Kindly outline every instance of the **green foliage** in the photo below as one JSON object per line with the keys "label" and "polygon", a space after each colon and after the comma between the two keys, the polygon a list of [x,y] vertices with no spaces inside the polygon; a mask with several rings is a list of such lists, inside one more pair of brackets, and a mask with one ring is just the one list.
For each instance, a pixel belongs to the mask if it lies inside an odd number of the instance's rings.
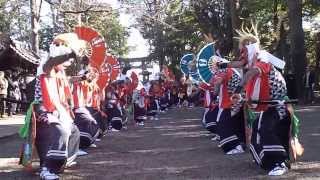
{"label": "green foliage", "polygon": [[[112,10],[111,12],[107,11],[92,12],[88,11],[81,16],[82,24],[83,25],[91,27],[97,30],[105,38],[108,49],[111,53],[120,56],[126,55],[129,51],[129,47],[127,44],[127,40],[129,36],[129,33],[126,27],[125,27],[120,24],[118,12]],[[66,18],[64,18],[66,27],[70,32],[78,23],[77,14],[66,14]]]}
{"label": "green foliage", "polygon": [[[93,12],[87,11],[82,14],[82,25],[88,25],[98,30],[105,38],[109,49],[115,54],[121,56],[128,53],[129,49],[127,45],[128,32],[126,28],[121,25],[119,21],[119,15],[116,11],[108,12],[107,7],[103,2],[100,7],[92,8]],[[0,32],[5,32],[10,34],[16,39],[30,44],[31,25],[30,24],[30,9],[29,0],[0,0]],[[77,20],[78,13],[63,13],[64,10],[77,11],[76,6],[77,1],[61,1],[61,4],[52,4],[53,9],[59,9],[58,13],[63,16],[64,25],[63,29],[58,30],[50,26],[43,23],[39,30],[40,40],[40,48],[47,51],[52,40],[54,33],[61,32],[71,32],[76,25],[78,25],[78,18]],[[84,9],[92,6],[89,1],[82,1]]]}
{"label": "green foliage", "polygon": [[10,22],[8,18],[8,17],[5,12],[5,8],[4,8],[6,4],[6,0],[0,0],[1,13],[0,14],[0,32],[4,32],[8,30],[10,27]]}
{"label": "green foliage", "polygon": [[[93,27],[95,29],[105,38],[108,48],[109,51],[116,55],[122,56],[128,53],[129,52],[129,48],[127,44],[127,40],[129,36],[129,34],[126,28],[121,25],[119,19],[119,15],[115,12],[113,11],[112,13],[106,12],[91,12],[87,13],[83,16],[82,17],[82,25]],[[67,25],[68,29],[71,29],[78,24],[77,19],[73,16],[69,15],[66,19],[65,24]]]}
{"label": "green foliage", "polygon": [[[214,40],[222,41],[226,48],[223,54],[226,55],[234,48],[230,42],[234,38],[232,32],[235,29],[230,26],[231,16],[229,7],[232,1],[224,0],[209,1],[205,0],[190,0],[186,1],[176,0],[171,1],[161,0],[155,0],[147,6],[139,20],[140,30],[145,38],[150,40],[151,48],[154,59],[174,67],[178,64],[180,57],[186,52],[185,47],[190,46],[190,51],[196,53],[203,44],[202,34],[209,32],[213,34]],[[243,0],[238,4],[239,12],[240,23],[247,27],[251,27],[251,22],[258,23],[258,28],[259,34],[263,48],[278,55],[279,57],[285,58],[289,65],[291,60],[289,48],[290,46],[290,39],[289,35],[290,31],[288,23],[287,6],[286,0]],[[320,12],[320,7],[317,1],[305,0],[303,6],[303,18],[306,22],[312,19]],[[315,55],[317,51],[315,48],[314,33],[305,31],[305,40],[308,58],[312,63],[315,59]]]}
{"label": "green foliage", "polygon": [[46,26],[42,28],[39,33],[40,37],[40,49],[47,51],[49,51],[50,43],[52,42],[54,35],[54,31],[53,27],[47,26]]}
{"label": "green foliage", "polygon": [[3,32],[7,33],[11,35],[16,39],[25,42],[29,42],[30,40],[30,26],[29,19],[30,13],[28,10],[29,5],[29,1],[27,0],[0,0],[0,31]]}
{"label": "green foliage", "polygon": [[[153,59],[158,61],[162,64],[169,65],[173,70],[176,75],[181,70],[178,70],[179,66],[180,58],[186,53],[191,51],[196,52],[198,47],[201,42],[200,29],[196,18],[193,13],[189,8],[189,6],[182,1],[178,0],[174,1],[162,1],[159,5],[153,4],[148,10],[143,12],[143,16],[138,20],[140,25],[140,30],[144,37],[150,40],[149,42],[151,46],[151,52]],[[155,14],[162,14],[157,17],[156,18]],[[157,6],[161,6],[157,8]]]}
{"label": "green foliage", "polygon": [[129,48],[127,44],[127,40],[129,36],[129,34],[126,28],[121,25],[119,21],[119,16],[114,12],[112,13],[92,13],[88,18],[86,24],[98,30],[104,37],[106,41],[109,50],[113,53],[117,55],[122,56],[127,54],[129,50]]}

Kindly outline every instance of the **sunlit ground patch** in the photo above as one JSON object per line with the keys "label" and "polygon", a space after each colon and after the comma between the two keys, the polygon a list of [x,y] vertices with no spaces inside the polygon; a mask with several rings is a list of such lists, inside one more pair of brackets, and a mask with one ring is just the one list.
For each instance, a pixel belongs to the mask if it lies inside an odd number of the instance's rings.
{"label": "sunlit ground patch", "polygon": [[309,162],[298,162],[293,164],[292,167],[292,174],[295,175],[306,176],[310,177],[310,172],[312,175],[311,177],[320,177],[320,162],[318,161],[311,161]]}
{"label": "sunlit ground patch", "polygon": [[165,125],[161,126],[158,126],[153,128],[159,130],[164,131],[169,130],[167,131],[178,130],[187,129],[198,128],[202,126],[200,125]]}
{"label": "sunlit ground patch", "polygon": [[188,148],[160,148],[148,149],[136,150],[130,151],[128,152],[135,153],[158,153],[175,152],[182,152],[196,150],[203,148],[201,147],[190,147]]}
{"label": "sunlit ground patch", "polygon": [[4,167],[12,165],[17,165],[19,161],[19,158],[0,158],[0,167]]}
{"label": "sunlit ground patch", "polygon": [[128,165],[131,163],[120,161],[115,161],[110,160],[106,161],[99,161],[91,162],[88,164],[99,165],[107,165],[111,166],[124,165]]}
{"label": "sunlit ground patch", "polygon": [[309,134],[312,136],[320,136],[320,133],[313,133]]}
{"label": "sunlit ground patch", "polygon": [[190,119],[183,119],[183,122],[194,121],[200,121],[200,119],[198,118],[192,118]]}
{"label": "sunlit ground patch", "polygon": [[172,120],[174,118],[170,117],[172,118],[168,117],[161,117],[158,119],[163,120]]}
{"label": "sunlit ground patch", "polygon": [[23,167],[18,165],[19,159],[20,158],[0,158],[0,172],[11,172],[15,171],[20,168],[21,168]]}
{"label": "sunlit ground patch", "polygon": [[168,133],[160,134],[163,136],[173,136],[181,138],[186,137],[198,137],[207,136],[208,132],[207,134],[207,131],[197,131],[191,132],[179,131],[181,132]]}
{"label": "sunlit ground patch", "polygon": [[319,111],[320,106],[304,106],[306,107],[296,108],[295,111],[298,112],[314,112]]}
{"label": "sunlit ground patch", "polygon": [[198,169],[202,167],[200,166],[186,166],[184,167],[167,167],[151,168],[144,168],[143,170],[155,172],[162,171],[160,172],[171,173],[182,173],[184,171],[192,169]]}

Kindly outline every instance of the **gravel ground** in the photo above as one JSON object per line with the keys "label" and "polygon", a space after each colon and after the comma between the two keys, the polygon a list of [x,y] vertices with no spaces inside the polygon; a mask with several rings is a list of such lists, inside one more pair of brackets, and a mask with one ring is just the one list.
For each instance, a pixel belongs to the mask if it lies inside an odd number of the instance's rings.
{"label": "gravel ground", "polygon": [[[171,109],[165,114],[161,114],[159,121],[147,121],[145,127],[136,127],[132,122],[128,125],[128,129],[120,132],[113,132],[106,135],[101,142],[97,142],[97,148],[88,149],[89,155],[77,158],[78,165],[66,170],[61,179],[87,179],[138,180],[160,180],[164,179],[173,180],[237,179],[270,179],[263,170],[259,169],[253,162],[250,153],[232,156],[224,155],[222,151],[218,148],[216,142],[212,142],[206,130],[201,127],[200,118],[203,110],[199,108],[193,109]],[[299,107],[298,113],[302,120],[301,127],[301,141],[305,148],[305,152],[303,156],[298,159],[298,162],[294,163],[290,172],[283,176],[271,179],[320,179],[320,157],[318,153],[320,152],[320,125],[319,121],[320,117],[320,107],[314,106],[312,107]],[[21,167],[17,165],[17,159],[22,140],[16,135],[9,137],[0,139],[1,148],[0,153],[0,179],[39,179],[36,170],[32,173],[23,171]]]}

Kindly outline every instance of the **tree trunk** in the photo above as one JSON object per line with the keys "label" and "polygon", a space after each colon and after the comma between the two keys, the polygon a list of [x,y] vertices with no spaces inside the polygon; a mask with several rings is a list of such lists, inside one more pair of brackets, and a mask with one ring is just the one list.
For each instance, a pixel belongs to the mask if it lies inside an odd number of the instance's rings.
{"label": "tree trunk", "polygon": [[319,81],[320,65],[320,32],[317,32],[315,36],[316,42],[315,40],[316,46],[316,63],[315,72],[316,76],[315,79],[316,77],[315,82],[316,88],[320,88],[318,87],[319,85]]}
{"label": "tree trunk", "polygon": [[232,24],[232,15],[231,4],[230,6],[231,1],[229,0],[224,0],[224,4],[225,8],[224,12],[225,16],[226,31],[226,37],[223,46],[226,46],[225,51],[220,53],[222,53],[222,55],[226,55],[232,51],[233,53],[233,49],[237,49],[237,45],[235,44],[234,37],[234,30]]}
{"label": "tree trunk", "polygon": [[[82,13],[78,13],[77,16],[78,26],[81,26],[82,24]],[[77,8],[80,12],[81,8],[81,0],[78,0],[77,3]]]}
{"label": "tree trunk", "polygon": [[277,28],[278,29],[277,25],[279,25],[278,20],[279,22],[278,12],[278,8],[279,2],[278,0],[274,0],[273,3],[273,20],[274,30],[275,32]]}
{"label": "tree trunk", "polygon": [[[240,29],[241,21],[239,17],[240,11],[240,1],[238,0],[229,0],[230,10],[231,21],[233,32],[233,37],[235,37],[237,36],[236,30],[239,29]],[[235,55],[238,51],[238,41],[234,38],[233,39],[233,52]]]}
{"label": "tree trunk", "polygon": [[31,30],[32,28],[31,37],[31,47],[34,53],[39,54],[39,28],[40,8],[42,1],[40,1],[40,5],[38,5],[37,0],[30,0],[31,18]]}
{"label": "tree trunk", "polygon": [[[57,9],[52,5],[51,5],[52,17],[54,33],[63,32],[65,28],[64,19],[64,14],[63,14]],[[58,3],[61,4],[61,0],[59,0]]]}
{"label": "tree trunk", "polygon": [[293,64],[294,71],[296,80],[296,85],[297,93],[299,100],[303,100],[304,86],[303,79],[305,72],[306,64],[306,54],[304,38],[304,34],[302,26],[302,0],[287,0],[289,21],[290,33],[290,45],[291,49],[290,52]]}

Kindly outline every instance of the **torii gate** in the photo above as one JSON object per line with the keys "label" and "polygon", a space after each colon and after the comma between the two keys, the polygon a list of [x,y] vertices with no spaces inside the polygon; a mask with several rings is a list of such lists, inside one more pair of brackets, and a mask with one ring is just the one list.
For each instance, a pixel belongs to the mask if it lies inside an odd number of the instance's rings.
{"label": "torii gate", "polygon": [[[143,71],[139,74],[142,75],[143,79],[143,81],[148,81],[149,79],[150,74],[151,76],[151,72],[148,71],[147,68],[152,68],[152,65],[149,63],[151,62],[150,57],[143,57],[139,58],[118,58],[120,62],[125,64],[128,65],[128,63],[133,68],[141,68],[142,70]],[[141,65],[137,66],[135,66],[131,65],[130,63],[134,63],[132,62],[141,62]]]}

